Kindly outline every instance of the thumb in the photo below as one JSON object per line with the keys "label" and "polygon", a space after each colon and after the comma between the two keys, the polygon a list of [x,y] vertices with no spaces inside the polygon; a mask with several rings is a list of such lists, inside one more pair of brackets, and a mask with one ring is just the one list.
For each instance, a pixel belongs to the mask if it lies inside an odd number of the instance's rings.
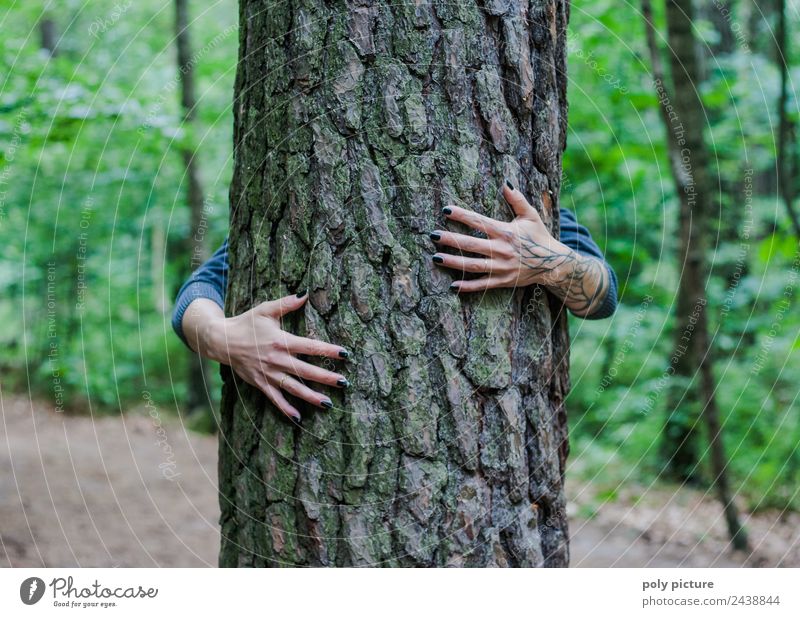
{"label": "thumb", "polygon": [[275,300],[262,302],[256,309],[260,315],[271,317],[278,319],[290,312],[297,310],[302,307],[308,298],[308,291],[306,290],[296,294],[292,294]]}
{"label": "thumb", "polygon": [[540,217],[535,208],[529,203],[521,192],[515,188],[509,180],[505,180],[502,189],[504,198],[517,216],[530,219],[538,220]]}

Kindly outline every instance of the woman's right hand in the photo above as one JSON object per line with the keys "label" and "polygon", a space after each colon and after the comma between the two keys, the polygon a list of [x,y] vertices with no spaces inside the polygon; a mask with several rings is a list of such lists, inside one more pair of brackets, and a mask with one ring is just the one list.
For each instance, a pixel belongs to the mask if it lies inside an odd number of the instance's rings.
{"label": "woman's right hand", "polygon": [[[347,379],[339,373],[316,366],[297,358],[297,354],[320,356],[328,358],[347,358],[350,354],[342,347],[313,339],[297,336],[281,329],[281,318],[288,313],[300,309],[309,297],[305,293],[262,303],[239,316],[227,318],[215,303],[205,300],[203,305],[195,307],[201,300],[197,300],[188,307],[183,322],[184,333],[192,346],[202,355],[229,366],[246,382],[258,388],[290,419],[299,423],[302,415],[284,396],[284,391],[319,407],[330,408],[333,404],[329,397],[307,386],[305,381],[343,388],[349,385]],[[205,316],[191,315],[193,307]],[[213,305],[215,311],[204,303]],[[193,341],[192,327],[196,333]]]}

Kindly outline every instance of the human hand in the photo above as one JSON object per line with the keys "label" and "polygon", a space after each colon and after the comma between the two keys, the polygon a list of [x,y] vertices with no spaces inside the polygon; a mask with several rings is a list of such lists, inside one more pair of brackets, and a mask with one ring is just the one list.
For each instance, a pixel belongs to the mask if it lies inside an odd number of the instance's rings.
{"label": "human hand", "polygon": [[448,219],[460,222],[487,235],[487,239],[446,231],[435,231],[430,235],[437,244],[481,255],[485,257],[467,257],[437,252],[433,257],[434,262],[443,266],[465,272],[487,274],[483,278],[453,282],[454,291],[473,292],[496,288],[526,286],[536,283],[549,284],[557,277],[557,272],[571,257],[573,251],[551,236],[535,208],[531,206],[522,194],[507,181],[502,188],[504,198],[517,216],[512,222],[501,221],[455,206],[444,208],[444,214]]}
{"label": "human hand", "polygon": [[228,318],[224,317],[208,320],[203,338],[206,342],[204,355],[228,365],[246,382],[258,388],[290,419],[298,423],[302,420],[300,412],[283,396],[285,392],[323,408],[331,408],[333,404],[329,397],[316,391],[305,384],[303,379],[331,386],[346,387],[350,384],[343,375],[311,364],[297,358],[295,354],[301,354],[333,358],[347,358],[350,354],[342,347],[317,340],[298,336],[285,331],[281,327],[281,318],[288,313],[300,309],[308,299],[306,292],[301,295],[290,295],[277,300],[264,302],[239,316]]}
{"label": "human hand", "polygon": [[460,207],[450,206],[443,209],[445,216],[486,234],[487,238],[476,238],[470,235],[438,230],[430,234],[433,241],[440,245],[484,256],[469,257],[438,252],[433,256],[433,261],[442,266],[464,272],[486,274],[481,278],[455,281],[450,288],[457,292],[473,292],[499,288],[512,288],[538,284],[546,286],[577,315],[589,315],[604,299],[609,287],[609,275],[603,263],[594,258],[581,255],[552,236],[537,211],[511,183],[506,181],[502,188],[504,198],[516,215],[512,222],[499,221]]}

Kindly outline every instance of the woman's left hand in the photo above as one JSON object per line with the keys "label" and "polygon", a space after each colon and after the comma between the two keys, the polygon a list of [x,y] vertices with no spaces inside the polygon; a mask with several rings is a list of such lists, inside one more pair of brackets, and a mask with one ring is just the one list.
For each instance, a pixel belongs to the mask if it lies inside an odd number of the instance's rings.
{"label": "woman's left hand", "polygon": [[504,197],[517,216],[510,222],[501,221],[455,206],[444,208],[444,213],[447,218],[464,224],[487,235],[487,239],[477,238],[469,235],[437,230],[430,234],[436,244],[454,248],[462,252],[476,253],[485,257],[467,257],[444,253],[436,253],[433,257],[434,263],[463,272],[486,274],[482,278],[455,281],[452,286],[454,291],[472,292],[498,288],[519,287],[534,284],[552,285],[562,278],[564,269],[574,257],[574,251],[553,237],[549,232],[537,211],[520,192],[506,182],[502,189]]}
{"label": "woman's left hand", "polygon": [[459,207],[446,207],[443,211],[446,217],[486,234],[487,238],[476,238],[469,235],[437,230],[430,234],[433,241],[440,245],[484,256],[470,257],[437,252],[433,257],[434,262],[445,267],[465,272],[484,274],[481,278],[455,281],[451,286],[454,291],[463,292],[483,291],[496,288],[511,288],[539,284],[544,285],[578,316],[588,316],[605,300],[610,284],[608,269],[599,259],[578,253],[552,236],[536,210],[507,180],[502,189],[504,198],[517,216],[510,222],[499,221]]}

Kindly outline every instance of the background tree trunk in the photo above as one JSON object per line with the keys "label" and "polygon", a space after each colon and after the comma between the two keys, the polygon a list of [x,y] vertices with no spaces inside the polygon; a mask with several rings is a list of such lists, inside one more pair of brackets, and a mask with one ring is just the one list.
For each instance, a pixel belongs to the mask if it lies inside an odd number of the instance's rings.
{"label": "background tree trunk", "polygon": [[55,20],[47,15],[39,20],[39,25],[41,48],[48,51],[51,56],[55,57],[57,54],[57,48],[58,36]]}
{"label": "background tree trunk", "polygon": [[702,17],[708,19],[711,23],[719,36],[718,40],[703,47],[706,62],[712,61],[714,56],[721,53],[724,54],[732,53],[735,49],[736,43],[736,35],[733,31],[730,16],[735,14],[735,3],[727,0],[718,0],[710,2],[704,2],[700,4],[699,9]]}
{"label": "background tree trunk", "polygon": [[[682,339],[695,305],[688,288],[690,281],[690,276],[681,276],[676,304],[675,341],[671,356],[672,375],[666,390],[667,412],[660,447],[661,456],[664,462],[662,473],[665,477],[681,482],[699,482],[699,410],[690,396],[692,379],[695,369],[695,358],[687,352],[685,343]],[[672,93],[675,89],[666,76],[657,41],[655,24],[650,0],[642,0],[642,8],[647,42],[656,90],[660,100],[659,111],[666,130],[667,148],[672,173],[681,204],[679,215],[680,236],[678,257],[679,271],[684,270],[691,244],[688,234],[691,229],[692,218],[691,207],[686,189],[694,181],[682,162],[681,152],[685,144],[679,144],[679,135],[685,139],[685,126],[672,115],[668,106],[672,104]]]}
{"label": "background tree trunk", "polygon": [[[694,8],[692,0],[666,0],[667,35],[672,81],[671,91],[663,82],[659,97],[673,163],[672,169],[680,204],[678,264],[680,272],[673,352],[670,361],[674,370],[673,377],[689,375],[689,381],[696,384],[678,382],[669,399],[666,439],[671,440],[676,437],[669,433],[671,423],[676,417],[687,418],[685,411],[691,398],[697,398],[701,407],[701,416],[708,431],[713,482],[723,509],[732,543],[736,549],[748,549],[747,535],[740,522],[728,480],[727,462],[722,439],[722,431],[715,394],[716,387],[708,326],[706,288],[708,272],[705,262],[708,251],[709,222],[717,203],[711,173],[711,162],[704,135],[705,115],[699,92],[701,84],[699,76],[696,43],[692,29],[694,21]],[[656,47],[650,0],[643,0],[643,10],[654,67],[654,73],[662,73]],[[674,455],[670,462],[677,473],[692,477],[695,470],[678,467]],[[685,427],[694,432],[694,418],[691,424]],[[683,392],[678,398],[674,395],[677,390]],[[680,167],[673,164],[680,158]]]}
{"label": "background tree trunk", "polygon": [[221,566],[313,565],[564,566],[569,562],[563,478],[567,451],[568,334],[560,305],[539,287],[459,297],[447,291],[452,277],[431,265],[429,231],[447,227],[439,211],[453,203],[509,220],[509,209],[498,197],[498,185],[506,176],[525,192],[557,234],[557,202],[566,132],[565,36],[569,10],[565,0],[402,3],[240,0],[240,55],[235,91],[235,159],[231,195],[230,266],[227,314],[238,314],[261,301],[308,288],[311,294],[303,315],[290,318],[286,329],[342,344],[354,354],[342,369],[353,385],[345,392],[330,391],[336,407],[329,411],[306,410],[302,428],[289,425],[263,396],[225,370],[220,444]]}
{"label": "background tree trunk", "polygon": [[794,206],[797,171],[796,146],[794,138],[796,132],[795,126],[790,117],[788,108],[789,94],[789,65],[790,43],[788,37],[786,0],[778,0],[778,24],[776,36],[776,60],[780,69],[781,80],[778,104],[778,115],[779,119],[777,153],[777,166],[779,177],[778,185],[795,236],[800,240],[800,220]]}
{"label": "background tree trunk", "polygon": [[[194,62],[192,57],[188,0],[175,0],[175,29],[178,70],[180,81],[181,106],[183,117],[182,128],[189,136],[183,140],[180,150],[184,166],[187,185],[186,200],[189,211],[189,232],[184,245],[184,253],[189,256],[186,275],[180,278],[186,279],[190,272],[201,265],[208,257],[204,242],[203,221],[203,191],[197,154],[194,146],[197,100],[195,91],[194,70]],[[209,373],[208,362],[197,354],[189,352],[186,407],[189,413],[204,409],[208,411],[210,398],[208,393]]]}

